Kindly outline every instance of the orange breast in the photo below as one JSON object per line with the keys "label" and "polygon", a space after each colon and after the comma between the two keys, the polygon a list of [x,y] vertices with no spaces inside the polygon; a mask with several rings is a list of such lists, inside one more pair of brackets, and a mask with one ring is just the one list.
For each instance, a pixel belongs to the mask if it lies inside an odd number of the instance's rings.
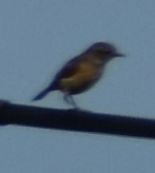
{"label": "orange breast", "polygon": [[77,93],[79,93],[87,89],[93,85],[91,84],[94,84],[96,80],[100,77],[101,73],[101,69],[91,63],[90,63],[87,62],[79,64],[79,66],[77,72],[73,75],[67,78],[65,78],[61,79],[60,84],[63,91],[68,91],[74,94]]}

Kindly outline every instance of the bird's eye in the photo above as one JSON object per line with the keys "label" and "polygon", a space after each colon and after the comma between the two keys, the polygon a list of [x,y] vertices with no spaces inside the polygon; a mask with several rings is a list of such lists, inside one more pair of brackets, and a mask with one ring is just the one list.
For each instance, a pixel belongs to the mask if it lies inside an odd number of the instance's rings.
{"label": "bird's eye", "polygon": [[109,50],[105,50],[104,53],[107,54],[111,54],[111,51]]}
{"label": "bird's eye", "polygon": [[95,51],[98,53],[104,53],[104,50],[99,49]]}

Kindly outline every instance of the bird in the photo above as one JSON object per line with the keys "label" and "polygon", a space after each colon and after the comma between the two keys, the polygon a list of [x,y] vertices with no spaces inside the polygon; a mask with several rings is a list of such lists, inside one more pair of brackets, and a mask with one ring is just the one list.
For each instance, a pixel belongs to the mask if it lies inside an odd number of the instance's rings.
{"label": "bird", "polygon": [[105,42],[96,42],[90,46],[84,51],[70,60],[58,71],[53,80],[45,89],[32,99],[34,101],[39,100],[43,98],[50,92],[57,90],[61,91],[64,95],[64,100],[75,108],[77,109],[79,108],[73,98],[73,94],[74,95],[82,93],[90,88],[100,79],[103,74],[105,67],[108,62],[116,57],[124,57],[125,55],[121,53],[117,50],[116,46],[111,43]]}

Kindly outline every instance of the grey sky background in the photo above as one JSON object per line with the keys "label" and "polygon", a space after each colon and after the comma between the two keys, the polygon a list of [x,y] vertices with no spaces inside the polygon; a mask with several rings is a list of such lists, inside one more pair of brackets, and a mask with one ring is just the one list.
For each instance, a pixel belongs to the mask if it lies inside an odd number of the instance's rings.
{"label": "grey sky background", "polygon": [[[6,99],[16,103],[39,106],[48,107],[69,108],[62,99],[62,94],[58,92],[51,93],[43,100],[33,103],[29,100],[49,84],[57,71],[66,61],[78,54],[94,42],[99,41],[108,41],[116,45],[118,49],[128,56],[123,59],[116,59],[108,65],[104,76],[100,82],[93,88],[87,92],[75,97],[78,103],[82,108],[98,112],[104,112],[150,118],[155,118],[154,103],[155,94],[154,90],[155,86],[154,77],[155,70],[154,66],[155,62],[155,12],[154,8],[155,4],[154,0],[129,0],[90,0],[67,1],[47,0],[0,0],[0,78],[1,88],[0,93],[1,99]],[[116,173],[114,172],[126,173],[130,172],[135,173],[155,173],[155,167],[154,163],[155,157],[155,141],[153,140],[103,135],[40,129],[34,128],[14,126],[8,126],[0,127],[0,164],[1,172],[6,173],[20,173],[65,172],[92,173],[101,172]]]}

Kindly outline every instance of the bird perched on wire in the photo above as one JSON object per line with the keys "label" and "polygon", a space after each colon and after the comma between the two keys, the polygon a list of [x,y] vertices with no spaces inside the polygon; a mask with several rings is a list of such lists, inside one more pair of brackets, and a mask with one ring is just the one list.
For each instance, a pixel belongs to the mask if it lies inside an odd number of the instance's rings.
{"label": "bird perched on wire", "polygon": [[54,79],[49,86],[45,89],[32,100],[37,100],[41,99],[46,96],[49,92],[56,90],[61,90],[64,94],[64,98],[66,102],[77,108],[77,106],[72,96],[72,95],[81,93],[88,89],[95,84],[98,79],[102,76],[105,65],[111,60],[116,57],[123,57],[124,55],[117,50],[115,46],[109,43],[105,42],[97,42],[89,47],[89,48],[79,55],[75,57],[65,64],[56,75]]}

